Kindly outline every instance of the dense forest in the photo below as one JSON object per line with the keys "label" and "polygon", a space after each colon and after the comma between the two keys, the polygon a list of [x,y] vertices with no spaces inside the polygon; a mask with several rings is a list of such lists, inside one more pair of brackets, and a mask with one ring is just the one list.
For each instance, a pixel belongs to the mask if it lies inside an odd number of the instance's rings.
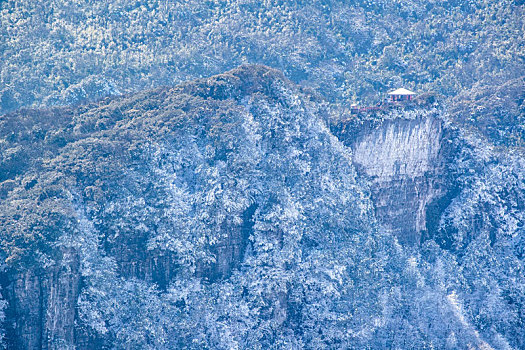
{"label": "dense forest", "polygon": [[[53,0],[42,2],[7,0],[0,4],[0,348],[25,349],[525,349],[525,50],[524,1],[250,1],[75,1]],[[376,105],[389,89],[404,86],[419,94],[413,102],[352,114],[349,104]]]}
{"label": "dense forest", "polygon": [[197,0],[119,0],[110,2],[53,0],[39,2],[22,0],[0,2],[0,96],[1,110],[8,111],[24,106],[49,106],[67,104],[176,83],[223,72],[245,63],[261,63],[281,70],[293,81],[321,92],[331,101],[346,104],[356,101],[376,103],[387,89],[403,85],[421,92],[432,92],[443,96],[456,120],[477,130],[498,143],[523,145],[525,138],[524,102],[525,16],[523,0],[470,0],[466,1],[400,0],[313,1]]}

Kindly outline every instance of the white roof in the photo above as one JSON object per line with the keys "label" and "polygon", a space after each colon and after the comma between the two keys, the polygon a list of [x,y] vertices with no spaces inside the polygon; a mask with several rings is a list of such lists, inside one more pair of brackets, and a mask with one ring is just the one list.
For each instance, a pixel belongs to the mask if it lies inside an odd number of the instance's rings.
{"label": "white roof", "polygon": [[400,88],[388,93],[390,95],[414,95],[417,94],[413,92],[404,88]]}

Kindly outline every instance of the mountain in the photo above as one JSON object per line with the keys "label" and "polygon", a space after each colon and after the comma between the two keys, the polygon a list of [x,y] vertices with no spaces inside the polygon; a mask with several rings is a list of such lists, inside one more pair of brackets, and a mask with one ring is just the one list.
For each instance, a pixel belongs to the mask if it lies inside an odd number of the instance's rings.
{"label": "mountain", "polygon": [[450,121],[439,106],[385,111],[364,115],[338,115],[321,96],[288,80],[281,72],[261,65],[245,65],[226,73],[169,87],[109,98],[79,106],[20,110],[0,117],[0,247],[4,263],[1,273],[4,343],[9,348],[29,349],[74,348],[200,349],[303,348],[523,348],[525,305],[524,257],[525,159],[519,149],[503,152]]}
{"label": "mountain", "polygon": [[52,0],[44,1],[0,1],[0,113],[23,107],[66,105],[178,83],[223,72],[245,63],[262,63],[282,71],[296,83],[315,89],[335,103],[345,105],[357,101],[374,104],[386,90],[405,86],[419,93],[432,92],[442,96],[455,120],[468,127],[476,129],[493,142],[500,145],[523,145],[525,137],[524,43],[523,32],[525,14],[522,0],[437,1],[433,0],[396,1],[386,0],[329,1],[179,0],[119,0],[109,2]]}
{"label": "mountain", "polygon": [[[341,299],[355,298],[341,288],[347,264],[357,264],[356,269],[368,269],[370,264],[340,263],[343,257],[371,254],[374,242],[359,242],[374,229],[368,217],[371,206],[350,162],[350,154],[319,119],[322,110],[305,97],[278,72],[264,67],[249,66],[221,75],[168,89],[161,89],[73,109],[19,112],[2,118],[2,135],[6,135],[4,154],[12,155],[3,165],[2,244],[8,265],[5,283],[8,306],[7,338],[16,348],[35,348],[71,345],[131,347],[176,348],[186,344],[229,348],[221,339],[226,332],[234,333],[231,342],[247,346],[293,337],[274,328],[269,339],[264,329],[289,322],[283,303],[289,298],[292,305],[316,309],[318,300],[302,303],[304,298],[322,298],[322,294],[342,293]],[[294,323],[311,316],[305,311],[295,310]],[[305,328],[319,327],[320,320],[309,320]],[[338,297],[323,308],[332,308]],[[321,296],[307,293],[310,288]],[[355,245],[339,244],[356,241]],[[212,304],[216,312],[209,314]]]}

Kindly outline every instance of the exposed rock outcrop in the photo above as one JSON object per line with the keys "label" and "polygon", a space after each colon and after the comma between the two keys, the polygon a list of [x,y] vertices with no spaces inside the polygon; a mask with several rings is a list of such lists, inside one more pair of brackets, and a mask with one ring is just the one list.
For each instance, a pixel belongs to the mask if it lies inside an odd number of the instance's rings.
{"label": "exposed rock outcrop", "polygon": [[403,112],[399,112],[387,119],[377,118],[341,123],[336,131],[343,142],[353,149],[353,161],[360,173],[370,178],[371,192],[376,210],[376,215],[384,229],[391,230],[398,238],[399,242],[405,245],[418,245],[426,228],[426,211],[428,204],[443,194],[444,156],[443,150],[444,132],[443,122],[435,111],[423,110],[414,110]]}

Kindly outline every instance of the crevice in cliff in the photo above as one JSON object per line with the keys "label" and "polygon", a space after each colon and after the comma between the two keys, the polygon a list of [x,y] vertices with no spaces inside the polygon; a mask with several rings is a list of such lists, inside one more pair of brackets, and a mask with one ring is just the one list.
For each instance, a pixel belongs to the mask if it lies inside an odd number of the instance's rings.
{"label": "crevice in cliff", "polygon": [[232,274],[233,270],[239,267],[243,260],[245,254],[251,243],[249,239],[253,232],[254,223],[253,218],[258,205],[254,203],[245,210],[242,215],[242,221],[241,225],[225,230],[228,234],[227,238],[211,248],[217,260],[213,263],[199,267],[198,275],[205,278],[211,283],[227,278]]}

